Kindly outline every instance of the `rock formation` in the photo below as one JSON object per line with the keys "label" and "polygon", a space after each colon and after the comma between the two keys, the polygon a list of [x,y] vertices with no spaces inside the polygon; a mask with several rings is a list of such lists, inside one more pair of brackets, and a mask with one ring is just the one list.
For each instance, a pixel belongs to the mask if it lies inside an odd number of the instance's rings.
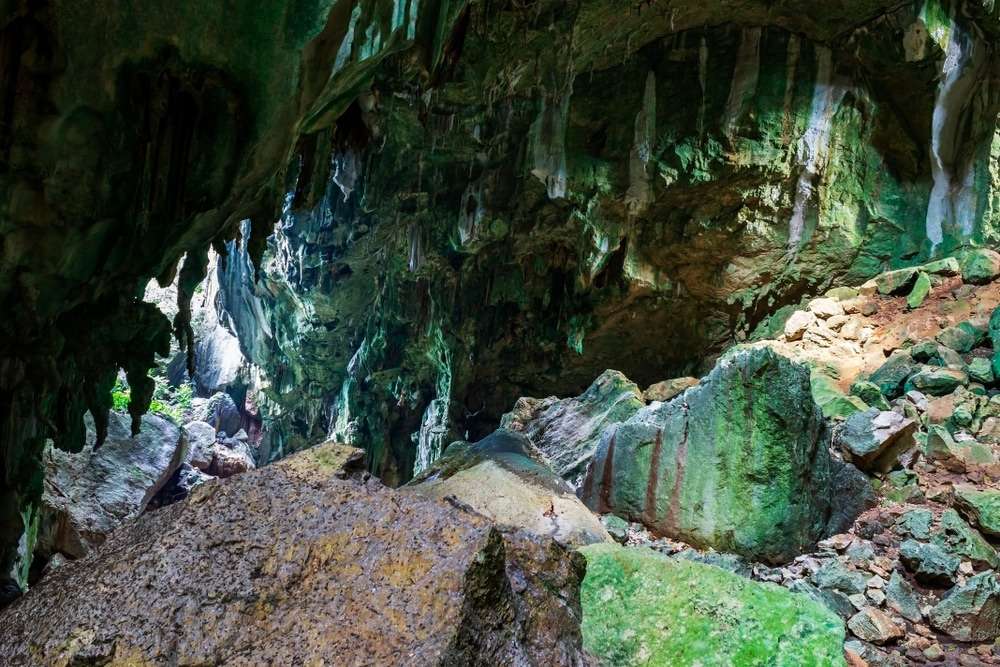
{"label": "rock formation", "polygon": [[327,444],[259,471],[201,486],[190,501],[164,508],[116,531],[102,549],[56,570],[31,592],[0,613],[0,661],[7,665],[120,662],[150,664],[293,664],[335,659],[340,664],[478,664],[581,665],[578,589],[585,569],[581,558],[550,540],[515,531],[502,531],[482,517],[442,503],[393,492],[375,481],[344,479],[360,462],[352,449]]}
{"label": "rock formation", "polygon": [[654,403],[606,430],[590,466],[581,493],[586,504],[599,513],[609,512],[643,523],[653,531],[698,545],[778,562],[788,560],[842,526],[829,525],[836,505],[851,506],[854,516],[864,508],[864,499],[841,494],[834,467],[845,465],[832,460],[829,453],[829,433],[812,398],[808,371],[767,348],[738,350],[724,357],[702,383],[667,403]]}

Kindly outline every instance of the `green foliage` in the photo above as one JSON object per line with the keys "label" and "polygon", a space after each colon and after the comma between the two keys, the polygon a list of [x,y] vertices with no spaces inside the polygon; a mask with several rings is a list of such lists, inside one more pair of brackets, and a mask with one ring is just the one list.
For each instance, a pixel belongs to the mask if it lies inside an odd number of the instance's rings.
{"label": "green foliage", "polygon": [[130,394],[130,389],[124,381],[119,378],[114,386],[112,390],[112,406],[114,411],[119,412],[127,412],[131,397]]}
{"label": "green foliage", "polygon": [[[186,415],[191,409],[194,396],[194,387],[189,383],[184,383],[176,388],[171,387],[161,369],[156,368],[149,371],[149,375],[154,381],[154,389],[149,411],[179,423],[186,419]],[[131,399],[131,389],[124,380],[118,379],[112,391],[112,405],[114,410],[120,412],[127,412]]]}

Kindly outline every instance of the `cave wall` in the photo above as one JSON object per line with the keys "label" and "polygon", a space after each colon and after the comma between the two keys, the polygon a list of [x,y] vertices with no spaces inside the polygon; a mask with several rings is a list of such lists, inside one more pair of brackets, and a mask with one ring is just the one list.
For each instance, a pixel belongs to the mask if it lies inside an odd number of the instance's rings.
{"label": "cave wall", "polygon": [[[134,429],[149,404],[154,382],[146,375],[157,354],[167,354],[171,329],[186,349],[192,347],[189,309],[191,294],[204,275],[208,247],[224,248],[246,219],[249,254],[256,259],[281,210],[287,166],[293,163],[299,139],[334,121],[356,96],[355,88],[386,56],[406,49],[416,77],[430,80],[437,64],[438,20],[448,23],[448,3],[412,0],[260,0],[241,2],[206,0],[109,4],[92,0],[0,0],[0,298],[5,312],[0,331],[0,599],[17,592],[24,585],[37,524],[36,507],[41,491],[41,452],[46,438],[73,452],[84,446],[83,414],[90,410],[100,431],[106,427],[111,388],[120,367],[128,373]],[[152,305],[141,302],[144,287],[152,276],[170,284],[185,253],[188,257],[179,279],[179,314],[172,324]],[[361,16],[375,45],[364,64],[337,60],[354,16]]]}
{"label": "cave wall", "polygon": [[[417,84],[405,56],[390,59],[364,82],[363,93],[335,125],[315,133],[286,184],[286,204],[257,277],[244,257],[222,268],[228,310],[259,374],[273,457],[331,436],[367,449],[370,468],[390,483],[404,482],[454,438],[485,435],[519,395],[576,394],[605,368],[616,368],[643,384],[697,370],[704,359],[745,336],[775,310],[837,283],[850,283],[965,246],[999,241],[997,10],[992,5],[858,2],[802,8],[801,3],[538,3],[473,2],[456,16],[443,50],[442,78],[429,87]],[[357,37],[348,58],[364,62],[370,43]],[[246,252],[233,243],[232,258]]]}
{"label": "cave wall", "polygon": [[[986,0],[949,5],[853,0],[831,5],[735,0],[714,3],[583,0],[200,0],[108,6],[93,0],[0,0],[0,296],[7,314],[0,323],[0,586],[21,587],[30,560],[44,440],[73,451],[83,446],[83,413],[105,424],[115,374],[124,367],[132,387],[134,427],[147,407],[153,386],[146,374],[173,334],[192,349],[189,302],[207,267],[207,248],[231,252],[220,270],[226,308],[253,367],[275,457],[329,435],[365,446],[371,467],[391,483],[405,480],[452,437],[485,432],[519,394],[576,393],[608,365],[646,382],[691,368],[780,307],[841,277],[861,277],[966,243],[993,243],[998,227],[997,8]],[[140,299],[149,278],[170,283],[184,254],[174,323]],[[937,212],[930,228],[925,218],[936,188]]]}

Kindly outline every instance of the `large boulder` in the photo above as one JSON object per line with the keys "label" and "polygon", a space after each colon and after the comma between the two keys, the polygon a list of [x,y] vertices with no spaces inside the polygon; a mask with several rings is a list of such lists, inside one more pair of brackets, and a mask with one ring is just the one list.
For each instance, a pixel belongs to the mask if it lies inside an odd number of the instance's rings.
{"label": "large boulder", "polygon": [[603,665],[842,665],[844,622],[820,603],[772,584],[761,584],[711,565],[666,557],[646,548],[625,548],[614,545],[594,545],[581,549],[587,559],[587,573],[582,589],[584,648]]}
{"label": "large boulder", "polygon": [[577,397],[562,399],[552,397],[544,399],[520,398],[510,413],[504,415],[500,426],[524,433],[547,459],[555,471],[576,487],[581,483],[605,428],[614,423],[624,421],[645,405],[642,391],[619,371],[607,370],[599,376],[583,394]]}
{"label": "large boulder", "polygon": [[649,405],[624,422],[606,429],[590,467],[581,495],[587,505],[600,513],[610,512],[643,524],[658,533],[682,539],[697,546],[713,548],[773,562],[787,561],[829,533],[832,515],[841,523],[846,515],[852,519],[871,501],[870,493],[844,495],[835,481],[840,464],[830,457],[830,434],[810,392],[809,371],[767,347],[740,348],[722,358],[703,382],[668,403]]}
{"label": "large boulder", "polygon": [[435,499],[454,498],[500,524],[516,526],[540,535],[547,535],[565,544],[582,545],[612,540],[610,536],[597,517],[576,496],[572,487],[549,468],[522,434],[501,429],[475,444],[457,442],[448,447],[444,456],[410,483],[405,489]]}
{"label": "large boulder", "polygon": [[42,554],[61,553],[80,558],[103,542],[108,534],[126,519],[139,515],[184,462],[188,452],[187,440],[182,430],[169,421],[154,415],[143,416],[140,432],[134,437],[131,433],[131,418],[126,414],[110,412],[107,439],[98,449],[94,449],[95,437],[94,422],[88,413],[86,418],[87,444],[80,453],[68,453],[50,446],[45,450],[45,476],[39,549]]}
{"label": "large boulder", "polygon": [[56,570],[0,614],[0,664],[327,664],[464,664],[581,665],[578,589],[584,573],[583,558],[551,540],[512,530],[501,530],[486,518],[446,503],[400,494],[374,481],[351,477],[344,464],[359,460],[353,449],[327,444],[251,473],[199,486],[188,500],[151,513],[114,532],[102,549]]}

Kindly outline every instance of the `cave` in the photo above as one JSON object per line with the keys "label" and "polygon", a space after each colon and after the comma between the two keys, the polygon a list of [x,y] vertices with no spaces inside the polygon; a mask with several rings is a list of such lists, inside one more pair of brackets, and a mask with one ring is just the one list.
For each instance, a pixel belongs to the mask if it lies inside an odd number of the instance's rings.
{"label": "cave", "polygon": [[[322,0],[134,2],[112,7],[89,0],[10,0],[0,5],[0,293],[7,315],[0,324],[0,605],[0,636],[54,600],[62,567],[118,568],[104,539],[139,559],[121,522],[170,535],[183,510],[206,536],[219,529],[198,505],[219,495],[300,513],[300,500],[281,480],[309,477],[309,503],[341,498],[360,521],[413,522],[368,506],[356,484],[390,504],[413,493],[442,507],[422,557],[438,559],[451,521],[478,547],[451,643],[420,654],[419,664],[522,664],[633,664],[699,664],[760,664],[718,645],[707,659],[659,637],[624,646],[592,624],[596,596],[579,568],[614,579],[626,556],[589,546],[560,559],[507,529],[529,513],[498,519],[479,506],[525,482],[557,498],[543,517],[575,516],[586,528],[547,538],[644,545],[671,560],[738,572],[705,574],[733,600],[774,593],[741,588],[754,579],[791,589],[811,640],[833,627],[831,663],[876,664],[972,655],[999,635],[951,609],[974,583],[1000,600],[989,505],[1000,484],[1000,383],[1000,293],[1000,9],[990,0],[853,0],[805,5],[785,0]],[[98,498],[113,475],[100,466],[114,454],[135,467],[136,506],[97,528],[75,526],[69,501],[52,508],[55,490]],[[902,540],[944,550],[962,565],[934,580],[899,556]],[[364,662],[350,647],[302,639],[302,651],[249,652],[249,663],[316,657]],[[45,645],[0,640],[0,662],[69,659],[76,648],[56,649],[60,621]],[[79,665],[127,660],[145,629],[120,641],[79,639]],[[134,654],[153,664],[226,664],[239,654],[160,647]],[[523,599],[517,576],[575,600],[576,622]],[[497,628],[537,627],[542,609],[565,643]],[[908,533],[914,504],[932,508],[930,534]],[[822,583],[826,566],[846,568],[836,585]],[[309,476],[340,466],[329,488]],[[630,567],[666,572],[629,551]],[[294,601],[271,591],[276,608],[295,613]],[[326,530],[304,520],[293,527],[311,536]],[[253,570],[284,577],[270,560]],[[228,555],[236,572],[254,557]],[[865,437],[878,439],[878,451],[859,450]]]}

